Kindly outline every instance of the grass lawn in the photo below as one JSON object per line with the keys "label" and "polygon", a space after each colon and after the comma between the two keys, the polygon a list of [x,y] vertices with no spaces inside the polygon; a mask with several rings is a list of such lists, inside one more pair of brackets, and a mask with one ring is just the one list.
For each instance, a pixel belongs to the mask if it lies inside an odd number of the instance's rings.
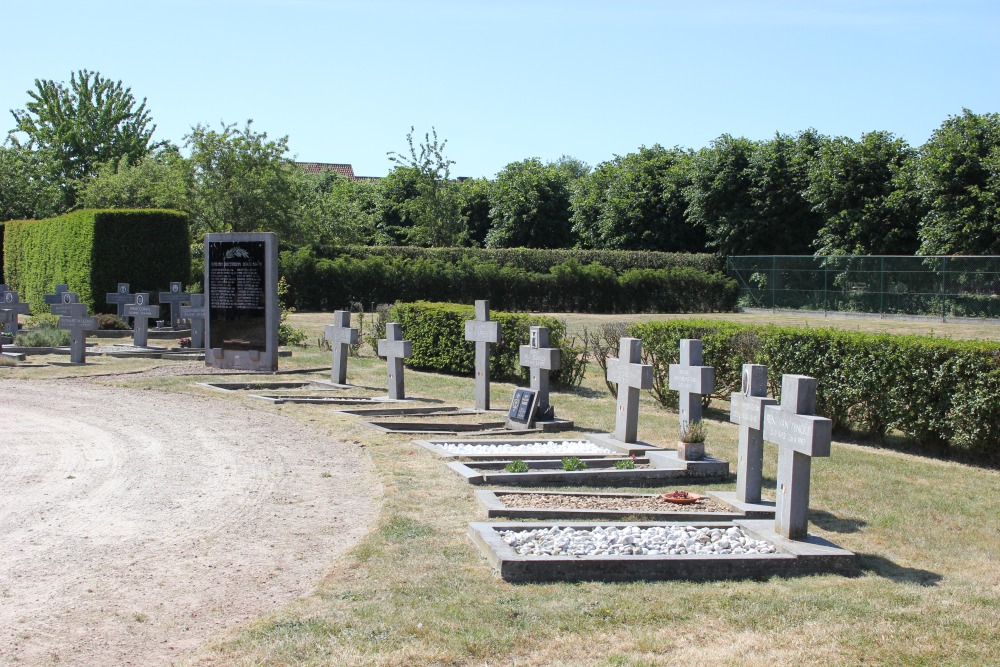
{"label": "grass lawn", "polygon": [[[834,441],[832,457],[813,461],[810,530],[858,554],[857,576],[818,576],[760,581],[538,584],[509,585],[496,577],[466,537],[467,524],[484,518],[470,487],[431,453],[411,445],[411,437],[377,432],[326,407],[292,404],[277,406],[236,394],[211,393],[224,399],[243,402],[251,409],[280,411],[367,453],[384,496],[382,515],[367,538],[346,557],[334,563],[314,594],[249,625],[225,643],[205,649],[194,663],[220,665],[557,665],[629,666],[691,664],[746,665],[1000,664],[1000,471],[907,454],[868,443]],[[608,431],[613,426],[614,402],[592,365],[581,389],[552,394],[555,410],[585,430]],[[472,404],[473,379],[406,371],[407,393],[464,406]],[[737,435],[723,403],[707,410],[709,453],[735,464]],[[663,445],[675,441],[676,415],[643,396],[638,437]],[[285,367],[329,366],[329,353],[318,351],[314,344],[330,314],[294,314],[293,323],[309,330],[311,347],[280,363]],[[199,378],[102,376],[90,380],[146,389],[199,393],[210,391],[192,384]],[[385,387],[385,365],[363,348],[364,357],[350,360],[348,381],[368,387]],[[0,377],[44,377],[78,375],[80,369],[3,369]],[[957,337],[986,337],[989,327],[950,328],[937,322],[934,332]],[[104,373],[137,370],[166,362],[119,360],[103,365]],[[768,444],[765,453],[765,488],[774,488],[776,449]],[[867,328],[889,322],[820,317],[824,324]],[[493,384],[493,403],[502,406],[511,395],[513,385]],[[604,316],[568,316],[572,329],[603,321]],[[732,483],[685,489],[734,489]],[[891,322],[899,331],[913,323]]]}

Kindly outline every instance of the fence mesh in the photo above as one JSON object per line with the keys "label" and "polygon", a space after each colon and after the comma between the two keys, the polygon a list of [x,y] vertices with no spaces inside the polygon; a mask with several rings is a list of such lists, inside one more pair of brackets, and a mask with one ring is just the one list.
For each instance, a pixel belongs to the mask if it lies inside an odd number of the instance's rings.
{"label": "fence mesh", "polygon": [[802,310],[949,317],[1000,318],[1000,256],[840,256],[732,256],[727,258],[727,274],[739,283],[741,290],[740,305],[745,308]]}

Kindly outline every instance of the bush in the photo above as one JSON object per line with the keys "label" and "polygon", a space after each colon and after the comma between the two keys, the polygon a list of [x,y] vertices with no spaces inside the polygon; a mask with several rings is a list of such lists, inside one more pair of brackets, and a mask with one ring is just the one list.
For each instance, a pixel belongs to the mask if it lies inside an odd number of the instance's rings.
{"label": "bush", "polygon": [[51,328],[39,328],[29,331],[25,331],[17,334],[14,339],[14,345],[24,347],[64,347],[70,345],[70,334],[68,330]]}
{"label": "bush", "polygon": [[125,330],[130,330],[131,328],[126,321],[114,314],[100,313],[96,315],[98,322],[98,330],[116,330],[120,331]]}
{"label": "bush", "polygon": [[654,365],[654,393],[665,406],[676,406],[676,393],[667,390],[668,365],[677,361],[681,338],[701,338],[705,364],[716,367],[715,397],[728,399],[730,393],[739,389],[742,363],[767,364],[771,394],[779,398],[781,374],[795,373],[818,378],[817,413],[832,420],[837,430],[851,430],[878,437],[894,430],[923,443],[945,444],[981,452],[1000,453],[1000,343],[980,341],[956,341],[929,337],[863,333],[838,330],[736,324],[701,320],[679,320],[629,325],[629,334],[643,340],[644,358]]}

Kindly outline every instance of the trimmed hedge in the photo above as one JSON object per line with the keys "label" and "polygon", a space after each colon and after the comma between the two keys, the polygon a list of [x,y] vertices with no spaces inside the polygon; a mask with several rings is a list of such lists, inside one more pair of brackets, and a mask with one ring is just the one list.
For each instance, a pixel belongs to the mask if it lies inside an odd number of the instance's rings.
{"label": "trimmed hedge", "polygon": [[779,395],[781,374],[791,373],[818,378],[817,413],[831,419],[839,430],[849,429],[878,437],[894,430],[919,441],[1000,455],[1000,343],[980,341],[959,341],[929,337],[863,333],[838,330],[736,324],[701,320],[630,324],[628,333],[643,340],[644,355],[654,366],[654,393],[663,405],[676,405],[676,393],[667,390],[668,364],[677,362],[680,338],[700,338],[703,342],[705,364],[716,367],[715,397],[728,400],[730,393],[739,389],[742,363],[767,364],[772,395]]}
{"label": "trimmed hedge", "polygon": [[[405,338],[412,341],[412,356],[404,363],[414,369],[463,375],[473,375],[475,365],[474,343],[465,340],[465,321],[475,318],[474,306],[446,303],[421,302],[395,304],[389,312],[390,319],[400,323]],[[491,311],[490,319],[501,323],[501,342],[491,346],[490,367],[491,378],[500,381],[527,381],[529,371],[519,365],[519,346],[529,344],[529,326],[547,326],[550,331],[550,345],[560,348],[563,361],[561,369],[551,374],[550,379],[554,385],[569,386],[579,383],[583,376],[580,359],[585,351],[583,347],[575,347],[572,340],[565,338],[565,324],[553,317]],[[576,366],[567,360],[577,360]]]}
{"label": "trimmed hedge", "polygon": [[725,268],[722,256],[715,254],[670,253],[651,251],[556,249],[516,248],[489,249],[456,247],[444,248],[427,248],[408,246],[313,246],[313,251],[316,256],[326,259],[345,257],[356,259],[375,257],[417,260],[424,259],[454,264],[465,258],[478,262],[493,262],[502,268],[507,267],[520,269],[533,273],[546,273],[553,267],[574,258],[584,264],[598,263],[619,273],[635,268],[655,269],[678,268],[692,268],[707,272],[721,272]]}
{"label": "trimmed hedge", "polygon": [[22,300],[30,303],[33,312],[47,312],[43,296],[52,292],[56,284],[65,283],[95,312],[112,310],[105,302],[105,294],[115,291],[118,282],[130,282],[133,292],[146,291],[155,293],[177,280],[187,281],[190,277],[190,253],[187,215],[178,211],[158,210],[106,210],[88,209],[49,219],[33,221],[9,221],[5,224],[4,267],[6,282],[21,294]]}
{"label": "trimmed hedge", "polygon": [[471,303],[476,299],[489,299],[498,310],[566,312],[714,312],[735,310],[738,296],[738,284],[721,275],[687,267],[663,269],[631,269],[619,274],[600,264],[583,265],[574,257],[552,267],[548,273],[533,273],[520,268],[464,257],[453,263],[439,260],[373,256],[365,258],[342,257],[331,260],[316,257],[308,248],[281,253],[281,273],[288,282],[290,303],[299,310],[334,310],[358,302],[365,305],[403,301],[429,300]]}

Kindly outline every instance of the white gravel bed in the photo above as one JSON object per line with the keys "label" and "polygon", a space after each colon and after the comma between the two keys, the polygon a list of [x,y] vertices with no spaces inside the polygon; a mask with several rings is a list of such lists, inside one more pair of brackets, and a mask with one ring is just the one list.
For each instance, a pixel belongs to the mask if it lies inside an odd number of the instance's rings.
{"label": "white gravel bed", "polygon": [[535,530],[499,530],[500,537],[520,555],[574,557],[634,555],[658,556],[671,555],[751,555],[776,553],[775,547],[767,542],[751,538],[739,527],[722,528],[686,526],[641,528],[637,526],[616,527],[612,526],[581,529],[554,526]]}
{"label": "white gravel bed", "polygon": [[546,442],[524,443],[489,444],[477,443],[451,443],[439,444],[438,447],[449,454],[462,456],[475,455],[490,455],[507,456],[549,454],[556,455],[577,454],[592,454],[599,455],[614,454],[612,450],[597,445],[589,441],[564,441],[556,442],[551,440]]}

